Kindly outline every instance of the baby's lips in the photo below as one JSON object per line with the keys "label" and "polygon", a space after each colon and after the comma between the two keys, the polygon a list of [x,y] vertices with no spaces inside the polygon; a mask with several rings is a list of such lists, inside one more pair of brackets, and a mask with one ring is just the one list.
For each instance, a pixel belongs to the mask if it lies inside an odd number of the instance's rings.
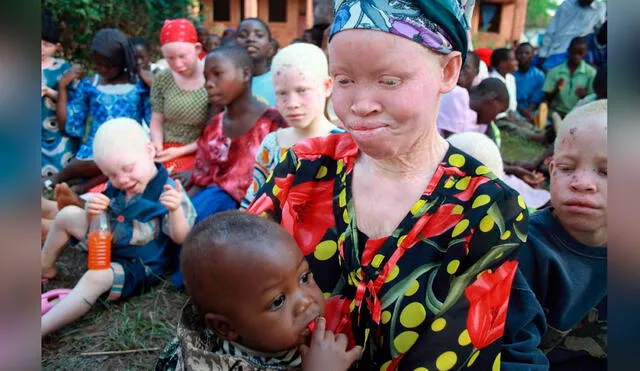
{"label": "baby's lips", "polygon": [[312,333],[315,331],[316,327],[316,321],[314,320],[310,322],[307,326],[307,327],[310,331]]}

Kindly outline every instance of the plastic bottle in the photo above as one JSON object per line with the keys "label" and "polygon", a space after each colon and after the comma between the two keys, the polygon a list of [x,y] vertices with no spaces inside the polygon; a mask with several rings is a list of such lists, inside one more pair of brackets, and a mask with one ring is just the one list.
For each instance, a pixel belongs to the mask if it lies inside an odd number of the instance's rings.
{"label": "plastic bottle", "polygon": [[88,269],[92,270],[105,269],[109,269],[111,261],[111,245],[112,237],[107,216],[105,211],[103,211],[96,215],[91,222],[89,231],[88,264]]}

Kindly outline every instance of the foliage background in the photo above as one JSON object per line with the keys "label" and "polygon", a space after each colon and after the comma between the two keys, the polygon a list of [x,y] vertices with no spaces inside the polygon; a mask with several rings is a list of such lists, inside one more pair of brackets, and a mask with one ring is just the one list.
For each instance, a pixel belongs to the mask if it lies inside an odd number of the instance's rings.
{"label": "foliage background", "polygon": [[89,68],[90,54],[89,47],[94,33],[102,28],[110,27],[119,29],[129,36],[142,36],[149,42],[151,54],[158,55],[159,32],[165,19],[173,19],[182,17],[190,19],[195,25],[199,25],[203,19],[201,15],[197,13],[197,9],[203,9],[199,0],[110,0],[106,1],[86,0],[40,0],[43,8],[48,7],[61,26],[62,57]]}

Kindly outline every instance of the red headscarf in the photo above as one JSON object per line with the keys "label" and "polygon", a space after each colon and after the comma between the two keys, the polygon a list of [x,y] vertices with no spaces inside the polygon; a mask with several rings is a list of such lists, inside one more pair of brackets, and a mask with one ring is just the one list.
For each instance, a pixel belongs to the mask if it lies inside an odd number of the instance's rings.
{"label": "red headscarf", "polygon": [[173,42],[185,42],[196,43],[198,42],[197,33],[195,27],[189,20],[182,18],[179,19],[167,20],[166,19],[160,33],[160,41],[161,45]]}

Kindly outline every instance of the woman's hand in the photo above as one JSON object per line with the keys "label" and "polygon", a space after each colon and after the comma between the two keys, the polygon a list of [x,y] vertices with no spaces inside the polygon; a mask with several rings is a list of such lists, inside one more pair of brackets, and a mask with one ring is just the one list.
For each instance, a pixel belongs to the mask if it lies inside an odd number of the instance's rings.
{"label": "woman's hand", "polygon": [[81,79],[84,75],[84,71],[79,67],[73,67],[65,73],[60,79],[59,81],[59,85],[60,89],[64,89],[65,88],[73,81],[77,79]]}
{"label": "woman's hand", "polygon": [[107,209],[111,200],[108,197],[101,193],[92,193],[89,198],[85,206],[87,212],[90,216],[94,216]]}
{"label": "woman's hand", "polygon": [[175,212],[180,206],[183,196],[183,188],[179,180],[177,180],[175,188],[169,185],[164,185],[164,191],[161,195],[159,201],[171,212]]}
{"label": "woman's hand", "polygon": [[45,96],[53,100],[57,100],[57,91],[47,86],[42,86],[41,91],[41,96]]}
{"label": "woman's hand", "polygon": [[180,147],[173,147],[158,151],[156,154],[155,161],[158,162],[163,163],[170,160],[177,158],[183,155],[184,153],[182,148]]}
{"label": "woman's hand", "polygon": [[351,365],[359,358],[362,348],[357,346],[348,351],[346,350],[348,343],[347,337],[343,334],[336,335],[332,332],[325,329],[326,321],[323,317],[319,317],[316,321],[316,329],[312,334],[310,346],[301,345],[300,350],[302,357],[304,371],[328,370],[337,371],[348,370]]}

